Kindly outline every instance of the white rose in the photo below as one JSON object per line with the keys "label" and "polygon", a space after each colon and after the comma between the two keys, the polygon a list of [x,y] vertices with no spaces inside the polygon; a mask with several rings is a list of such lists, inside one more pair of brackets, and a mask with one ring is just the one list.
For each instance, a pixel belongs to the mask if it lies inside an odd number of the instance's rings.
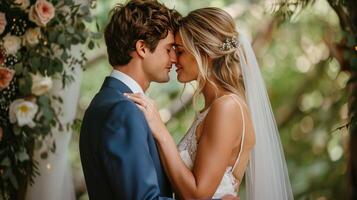
{"label": "white rose", "polygon": [[34,46],[39,43],[39,39],[41,36],[41,32],[40,28],[36,27],[38,28],[31,29],[33,28],[28,29],[25,34],[24,37],[24,42],[25,42],[31,46]]}
{"label": "white rose", "polygon": [[53,83],[51,78],[49,77],[45,77],[40,74],[35,74],[37,75],[31,74],[32,80],[32,88],[31,90],[34,95],[39,96],[49,91],[52,87]]}
{"label": "white rose", "polygon": [[15,0],[15,2],[14,3],[18,5],[22,10],[26,10],[26,8],[28,8],[30,4],[30,1],[28,0]]}
{"label": "white rose", "polygon": [[30,101],[27,101],[23,99],[17,99],[10,104],[9,113],[9,118],[11,123],[13,123],[17,122],[20,127],[27,125],[28,126],[32,128],[36,125],[35,124],[33,120],[35,116],[38,111],[38,105]]}
{"label": "white rose", "polygon": [[11,34],[7,34],[3,39],[4,42],[3,45],[7,54],[16,54],[16,52],[20,49],[21,45],[21,39],[19,37],[10,35]]}
{"label": "white rose", "polygon": [[0,33],[1,35],[4,31],[7,24],[7,22],[6,18],[5,13],[0,12]]}

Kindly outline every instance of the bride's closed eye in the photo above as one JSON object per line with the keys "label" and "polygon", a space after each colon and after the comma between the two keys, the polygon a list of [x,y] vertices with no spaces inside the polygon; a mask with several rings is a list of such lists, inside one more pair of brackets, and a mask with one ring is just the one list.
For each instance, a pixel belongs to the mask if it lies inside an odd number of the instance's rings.
{"label": "bride's closed eye", "polygon": [[184,52],[180,50],[176,50],[176,54],[179,55],[180,55]]}
{"label": "bride's closed eye", "polygon": [[180,55],[185,52],[184,51],[182,48],[178,47],[177,48],[176,46],[175,51],[177,55]]}

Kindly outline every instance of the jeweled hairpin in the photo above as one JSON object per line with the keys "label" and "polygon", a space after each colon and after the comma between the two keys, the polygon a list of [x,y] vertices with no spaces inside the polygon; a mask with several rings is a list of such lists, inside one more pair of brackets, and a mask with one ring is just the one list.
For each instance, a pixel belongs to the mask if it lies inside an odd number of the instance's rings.
{"label": "jeweled hairpin", "polygon": [[222,44],[220,48],[221,51],[227,51],[238,48],[239,44],[239,42],[236,37],[233,36],[232,38],[226,38],[224,42]]}

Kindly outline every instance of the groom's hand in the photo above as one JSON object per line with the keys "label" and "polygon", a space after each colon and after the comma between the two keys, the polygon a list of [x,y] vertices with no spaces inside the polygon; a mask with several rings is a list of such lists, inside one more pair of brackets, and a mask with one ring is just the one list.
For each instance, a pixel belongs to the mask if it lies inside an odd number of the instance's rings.
{"label": "groom's hand", "polygon": [[237,196],[238,197],[231,195],[226,195],[222,197],[222,200],[239,200],[241,199]]}

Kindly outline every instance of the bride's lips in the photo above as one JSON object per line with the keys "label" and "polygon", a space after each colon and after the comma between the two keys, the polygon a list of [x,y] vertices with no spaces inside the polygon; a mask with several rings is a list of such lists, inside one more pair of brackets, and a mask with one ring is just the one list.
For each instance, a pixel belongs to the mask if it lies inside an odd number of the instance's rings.
{"label": "bride's lips", "polygon": [[178,72],[184,68],[177,66],[176,68],[176,72]]}

